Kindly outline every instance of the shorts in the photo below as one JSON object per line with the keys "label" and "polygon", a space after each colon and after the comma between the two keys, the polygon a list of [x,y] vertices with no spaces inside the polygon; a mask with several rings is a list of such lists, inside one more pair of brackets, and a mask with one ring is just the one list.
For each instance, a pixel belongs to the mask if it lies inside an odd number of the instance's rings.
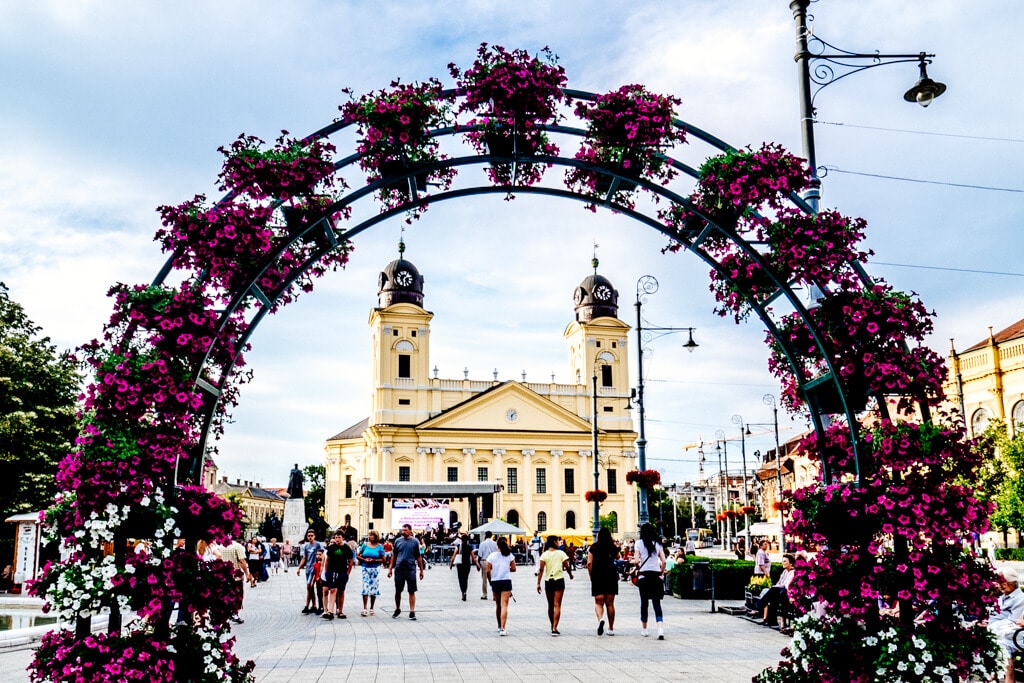
{"label": "shorts", "polygon": [[544,581],[544,587],[545,593],[551,593],[565,590],[565,580],[564,579],[550,580]]}
{"label": "shorts", "polygon": [[490,583],[491,589],[493,594],[498,595],[504,592],[512,592],[512,582],[509,578],[503,580],[492,580]]}
{"label": "shorts", "polygon": [[345,572],[333,572],[329,571],[324,573],[323,578],[324,586],[328,589],[336,589],[344,591],[348,580],[348,574]]}
{"label": "shorts", "polygon": [[417,590],[417,584],[416,569],[411,570],[397,570],[394,574],[396,592],[401,592],[406,589],[409,594],[414,594]]}

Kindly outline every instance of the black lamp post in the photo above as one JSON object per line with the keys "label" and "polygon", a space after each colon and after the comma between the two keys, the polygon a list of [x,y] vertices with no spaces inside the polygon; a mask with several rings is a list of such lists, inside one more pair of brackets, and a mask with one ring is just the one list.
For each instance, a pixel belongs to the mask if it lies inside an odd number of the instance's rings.
{"label": "black lamp post", "polygon": [[778,408],[774,395],[766,393],[763,397],[763,403],[771,407],[773,414],[773,423],[747,423],[748,435],[750,425],[761,427],[773,427],[774,431],[776,462],[776,478],[777,490],[776,499],[779,505],[780,521],[780,553],[785,553],[785,536],[783,528],[785,523],[785,512],[782,505],[781,449],[780,445],[778,421]]}
{"label": "black lamp post", "polygon": [[[847,76],[880,66],[901,63],[918,63],[921,77],[904,95],[905,100],[926,107],[946,90],[946,86],[927,77],[926,67],[935,55],[927,52],[900,54],[860,53],[850,52],[837,47],[815,36],[809,29],[807,23],[807,10],[812,0],[791,0],[790,5],[796,23],[797,47],[795,58],[799,68],[799,81],[801,104],[801,126],[803,150],[811,175],[811,185],[805,196],[806,201],[817,211],[820,197],[820,181],[816,160],[813,125],[815,112],[814,99],[823,88]],[[811,62],[818,62],[812,73],[810,66]],[[811,83],[817,86],[812,92]]]}
{"label": "black lamp post", "polygon": [[[694,327],[657,327],[653,326],[643,327],[642,304],[647,300],[647,296],[658,291],[659,285],[657,279],[650,275],[644,275],[638,279],[636,289],[636,300],[635,304],[637,320],[636,330],[638,369],[638,383],[636,397],[638,412],[638,437],[637,441],[638,469],[642,471],[646,469],[645,409],[643,367],[643,347],[644,343],[669,334],[685,331],[689,333],[688,341],[682,346],[691,352],[699,346],[693,339]],[[649,522],[647,489],[641,487],[639,491],[639,525]]]}
{"label": "black lamp post", "polygon": [[[593,403],[592,436],[594,491],[599,490],[598,432],[597,423],[598,408],[597,401],[597,374],[596,365],[592,376]],[[596,542],[600,528],[599,512],[600,508],[600,503],[596,498],[593,502],[593,519],[592,528],[593,540]]]}
{"label": "black lamp post", "polygon": [[[749,426],[745,425],[742,416],[737,414],[732,417],[731,421],[740,427],[742,467],[743,507],[745,508],[749,505],[748,496],[748,486],[747,471],[745,451],[745,437],[749,432]],[[749,514],[744,510],[744,527],[745,545],[746,553],[750,551]]]}

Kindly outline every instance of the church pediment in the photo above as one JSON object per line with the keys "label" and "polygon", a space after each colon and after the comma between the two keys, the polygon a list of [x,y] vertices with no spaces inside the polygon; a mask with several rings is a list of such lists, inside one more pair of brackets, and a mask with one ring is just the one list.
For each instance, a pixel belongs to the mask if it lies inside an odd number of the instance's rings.
{"label": "church pediment", "polygon": [[592,431],[590,423],[566,409],[518,383],[510,381],[497,386],[449,409],[419,425],[419,430],[438,429],[489,431],[544,432],[575,433]]}

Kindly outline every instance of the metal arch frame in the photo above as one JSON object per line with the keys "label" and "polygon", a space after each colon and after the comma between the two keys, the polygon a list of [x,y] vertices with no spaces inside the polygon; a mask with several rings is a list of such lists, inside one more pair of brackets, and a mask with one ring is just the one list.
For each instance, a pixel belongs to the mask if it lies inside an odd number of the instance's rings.
{"label": "metal arch frame", "polygon": [[[808,385],[789,345],[780,335],[778,326],[770,314],[770,304],[783,296],[807,326],[824,361],[827,374],[840,399],[850,432],[858,485],[860,480],[860,462],[855,414],[851,410],[834,365],[832,351],[811,322],[809,310],[798,298],[788,282],[778,278],[752,243],[739,236],[734,227],[723,225],[691,203],[689,199],[644,178],[628,178],[595,164],[561,156],[535,155],[528,162],[588,170],[614,178],[602,205],[657,230],[699,257],[716,272],[725,276],[725,270],[701,245],[710,236],[717,233],[732,242],[768,274],[777,290],[760,302],[744,291],[741,295],[781,347],[804,396]],[[234,341],[239,349],[245,346],[263,318],[275,309],[282,294],[315,263],[370,227],[418,207],[468,196],[491,194],[538,194],[595,203],[592,196],[557,187],[477,185],[417,197],[402,206],[376,214],[347,229],[337,230],[326,217],[388,185],[419,173],[476,164],[519,162],[518,158],[487,154],[451,158],[371,182],[340,197],[331,205],[322,209],[321,216],[310,221],[305,230],[293,234],[268,255],[262,268],[250,274],[230,296],[227,306],[219,310],[218,333],[222,332],[230,319],[239,309],[246,310],[250,299],[260,304],[248,319],[244,334]],[[674,232],[656,218],[612,201],[618,182],[628,181],[687,209],[705,221],[705,226],[683,234]],[[202,427],[190,478],[197,479],[205,461],[209,431],[223,388],[233,374],[235,364],[222,368],[216,386],[202,379],[203,371],[208,365],[212,347],[195,370],[195,385],[210,399],[203,402]],[[294,243],[301,240],[322,230],[328,242],[327,249],[317,242],[308,259],[291,272],[273,297],[256,286],[264,271]],[[718,138],[678,118],[673,125],[713,147],[728,152],[736,149]],[[338,120],[305,137],[304,142],[324,138],[353,124]],[[822,435],[826,427],[818,406],[808,398],[808,408],[817,434]],[[542,125],[541,130],[580,137],[587,135],[584,129],[558,125]],[[160,286],[173,269],[173,261],[181,252],[176,250],[169,257],[153,281],[153,286]],[[474,130],[472,126],[434,128],[428,133],[435,138]],[[699,178],[699,171],[679,161],[662,157],[676,170],[693,178]],[[563,93],[572,99],[594,101],[598,95],[586,91],[563,89]],[[356,153],[335,161],[335,173],[356,163],[363,155]],[[859,262],[851,262],[852,266],[866,288],[873,283]],[[796,207],[807,213],[814,213],[813,208],[796,194],[788,196]],[[825,482],[832,481],[828,463],[822,460],[822,477]],[[441,95],[453,99],[459,91],[446,89]],[[221,198],[218,204],[229,201],[237,194],[232,192]],[[879,406],[884,408],[884,402],[877,396]],[[200,282],[206,273],[199,273]]]}

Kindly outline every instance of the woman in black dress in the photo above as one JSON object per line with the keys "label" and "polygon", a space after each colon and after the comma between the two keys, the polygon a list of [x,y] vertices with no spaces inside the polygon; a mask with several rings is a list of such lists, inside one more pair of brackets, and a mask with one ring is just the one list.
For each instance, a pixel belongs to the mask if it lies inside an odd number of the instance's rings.
{"label": "woman in black dress", "polygon": [[595,611],[598,621],[597,632],[599,636],[605,634],[605,615],[607,615],[608,626],[607,635],[613,636],[615,615],[614,599],[618,592],[619,577],[614,563],[620,554],[612,538],[610,531],[606,528],[601,528],[595,543],[590,547],[587,558],[587,567],[591,581],[591,591],[595,601]]}

